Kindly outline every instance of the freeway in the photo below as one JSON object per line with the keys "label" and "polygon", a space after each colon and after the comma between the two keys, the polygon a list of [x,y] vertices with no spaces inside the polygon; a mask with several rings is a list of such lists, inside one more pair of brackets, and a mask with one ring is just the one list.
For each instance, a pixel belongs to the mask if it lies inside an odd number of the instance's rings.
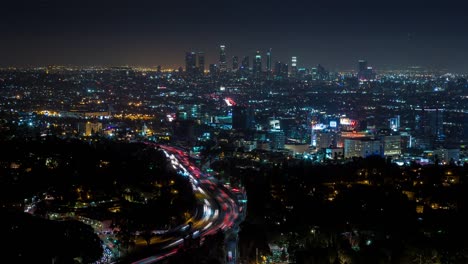
{"label": "freeway", "polygon": [[[226,247],[227,247],[229,263],[234,263],[235,256],[231,256],[237,252],[237,227],[243,215],[239,213],[241,209],[233,195],[228,189],[221,186],[211,177],[201,172],[199,168],[192,164],[187,153],[176,147],[151,143],[146,143],[160,148],[169,160],[172,167],[175,171],[183,177],[188,177],[196,197],[199,206],[195,215],[184,225],[170,231],[166,234],[169,238],[159,245],[158,253],[154,255],[133,262],[133,264],[144,264],[155,263],[176,254],[179,249],[184,246],[184,238],[190,235],[195,238],[200,236],[202,242],[203,237],[214,234],[220,230],[226,233],[229,238]],[[235,236],[235,241],[230,238]]]}

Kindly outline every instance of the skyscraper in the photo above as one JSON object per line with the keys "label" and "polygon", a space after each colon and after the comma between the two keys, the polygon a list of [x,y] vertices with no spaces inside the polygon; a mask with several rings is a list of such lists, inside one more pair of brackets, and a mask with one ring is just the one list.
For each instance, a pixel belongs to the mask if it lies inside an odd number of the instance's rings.
{"label": "skyscraper", "polygon": [[363,71],[367,70],[367,61],[365,60],[359,60],[358,63],[358,73],[365,72]]}
{"label": "skyscraper", "polygon": [[272,50],[270,47],[267,52],[267,68],[266,66],[267,79],[271,79],[273,76],[272,59]]}
{"label": "skyscraper", "polygon": [[272,57],[271,59],[272,53],[272,49],[270,48],[267,52],[267,63],[266,67],[267,67],[266,69],[269,74],[272,70],[272,59],[271,61]]}
{"label": "skyscraper", "polygon": [[238,57],[237,56],[233,56],[232,59],[232,71],[237,71],[239,67]]}
{"label": "skyscraper", "polygon": [[444,130],[443,126],[444,114],[444,109],[440,109],[434,108],[436,109],[424,109],[425,115],[425,124],[424,130],[425,128],[425,134],[428,135],[433,138],[437,141],[442,141],[444,138]]}
{"label": "skyscraper", "polygon": [[318,81],[319,80],[327,80],[329,77],[329,72],[320,64],[318,64],[316,68],[316,73]]}
{"label": "skyscraper", "polygon": [[192,51],[190,52],[186,52],[185,57],[185,70],[187,74],[194,74],[196,70],[196,53]]}
{"label": "skyscraper", "polygon": [[393,131],[398,131],[400,127],[400,117],[401,116],[397,115],[394,117],[389,119],[389,128]]}
{"label": "skyscraper", "polygon": [[297,57],[293,56],[291,59],[291,72],[290,76],[294,78],[297,77]]}
{"label": "skyscraper", "polygon": [[219,66],[219,70],[222,72],[226,72],[227,70],[227,65],[225,49],[225,45],[220,45],[220,49]]}
{"label": "skyscraper", "polygon": [[375,72],[374,72],[372,67],[370,67],[367,65],[367,61],[363,60],[359,60],[358,63],[358,75],[357,75],[359,80],[371,80],[375,79]]}
{"label": "skyscraper", "polygon": [[205,70],[205,56],[204,52],[198,52],[198,69],[199,73],[203,74]]}
{"label": "skyscraper", "polygon": [[257,51],[255,57],[253,61],[253,73],[257,78],[260,77],[262,70],[262,60],[261,56],[260,51]]}
{"label": "skyscraper", "polygon": [[210,64],[209,67],[209,71],[211,75],[217,74],[219,70],[218,65],[216,64]]}
{"label": "skyscraper", "polygon": [[278,79],[283,79],[288,77],[288,64],[282,63],[281,61],[277,61],[275,65],[275,78]]}
{"label": "skyscraper", "polygon": [[416,109],[416,123],[415,130],[418,135],[420,139],[419,147],[423,149],[430,149],[436,147],[440,147],[445,140],[444,129],[443,120],[444,122],[444,109],[436,108],[427,108],[425,109]]}
{"label": "skyscraper", "polygon": [[245,76],[249,75],[249,69],[250,71],[249,66],[250,68],[249,61],[249,56],[245,56],[242,61],[241,63],[241,67],[240,70],[241,74],[245,77]]}
{"label": "skyscraper", "polygon": [[248,69],[250,67],[249,56],[245,56],[242,61],[241,66],[242,67]]}

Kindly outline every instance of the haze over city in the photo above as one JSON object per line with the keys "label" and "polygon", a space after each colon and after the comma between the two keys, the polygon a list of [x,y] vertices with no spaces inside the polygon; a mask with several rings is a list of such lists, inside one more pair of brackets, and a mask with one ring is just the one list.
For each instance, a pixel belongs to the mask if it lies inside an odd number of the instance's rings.
{"label": "haze over city", "polygon": [[3,39],[0,45],[0,65],[4,67],[11,66],[36,66],[59,65],[89,66],[93,65],[110,66],[126,65],[171,68],[183,67],[183,52],[192,50],[205,52],[207,63],[217,63],[217,47],[222,44],[226,45],[227,57],[253,55],[257,49],[264,52],[272,47],[275,60],[286,60],[292,56],[298,56],[300,66],[311,67],[319,63],[333,70],[353,70],[358,59],[368,59],[378,70],[399,69],[415,66],[455,72],[467,72],[466,62],[468,58],[468,17],[465,13],[467,2],[454,0],[442,1],[428,0],[404,1],[400,0],[383,2],[366,0],[344,1],[148,1],[141,0],[133,1],[57,1],[53,0],[37,1],[24,0],[4,2],[0,30]]}
{"label": "haze over city", "polygon": [[0,21],[0,237],[3,241],[0,263],[105,264],[349,264],[468,264],[468,29],[467,2],[451,0],[323,1],[215,1],[99,0],[94,1],[21,0],[2,3]]}

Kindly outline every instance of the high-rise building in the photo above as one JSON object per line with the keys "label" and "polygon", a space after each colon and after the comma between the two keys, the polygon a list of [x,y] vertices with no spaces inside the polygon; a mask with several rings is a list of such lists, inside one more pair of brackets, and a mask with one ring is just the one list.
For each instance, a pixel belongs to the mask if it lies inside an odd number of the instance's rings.
{"label": "high-rise building", "polygon": [[398,156],[400,155],[402,150],[401,145],[401,136],[399,135],[388,135],[382,137],[382,141],[383,151],[384,156]]}
{"label": "high-rise building", "polygon": [[313,80],[317,80],[318,78],[318,71],[316,67],[312,67],[314,68],[311,68],[311,76]]}
{"label": "high-rise building", "polygon": [[222,72],[226,72],[227,70],[227,62],[226,58],[225,45],[220,45],[220,49],[219,66],[219,70]]}
{"label": "high-rise building", "polygon": [[337,142],[336,137],[337,139],[337,135],[336,132],[327,132],[321,131],[316,133],[316,145],[317,149],[328,148],[332,148],[336,146]]}
{"label": "high-rise building", "polygon": [[329,72],[320,64],[318,64],[316,68],[316,76],[318,80],[327,80],[329,77]]}
{"label": "high-rise building", "polygon": [[443,125],[444,115],[444,109],[433,108],[429,109],[416,109],[416,124],[415,131],[418,133],[421,143],[419,147],[429,149],[436,147],[442,144],[445,138]]}
{"label": "high-rise building", "polygon": [[359,60],[358,63],[358,74],[366,70],[367,68],[367,61],[365,60]]}
{"label": "high-rise building", "polygon": [[248,69],[250,66],[249,56],[245,56],[242,61],[241,66],[244,68]]}
{"label": "high-rise building", "polygon": [[357,76],[359,80],[374,80],[375,78],[375,73],[372,67],[371,67],[367,65],[367,61],[363,60],[359,60],[358,63],[358,72]]}
{"label": "high-rise building", "polygon": [[424,109],[425,113],[427,117],[426,116],[425,132],[435,137],[436,140],[441,140],[444,136],[443,122],[444,118],[444,109]]}
{"label": "high-rise building", "polygon": [[196,53],[192,51],[190,52],[186,52],[185,57],[185,70],[187,74],[194,74],[196,71]]}
{"label": "high-rise building", "polygon": [[267,62],[266,69],[269,74],[270,73],[272,72],[272,49],[270,48],[267,52],[267,60],[266,64]]}
{"label": "high-rise building", "polygon": [[278,61],[275,63],[274,74],[276,77],[280,77],[281,70],[282,66],[282,62],[280,61]]}
{"label": "high-rise building", "polygon": [[232,71],[237,71],[239,68],[239,63],[238,58],[237,56],[233,56],[232,59]]}
{"label": "high-rise building", "polygon": [[389,128],[393,131],[398,131],[400,127],[400,116],[398,115],[394,117],[389,119]]}
{"label": "high-rise building", "polygon": [[460,149],[451,149],[442,148],[434,150],[434,157],[436,160],[437,158],[439,162],[442,162],[446,164],[450,164],[448,163],[459,161],[460,157]]}
{"label": "high-rise building", "polygon": [[233,129],[242,130],[251,129],[254,125],[254,112],[252,108],[247,107],[243,106],[235,105],[232,109],[232,127]]}
{"label": "high-rise building", "polygon": [[202,74],[204,73],[205,69],[205,56],[204,52],[198,52],[198,71]]}
{"label": "high-rise building", "polygon": [[376,140],[367,138],[352,138],[344,140],[344,154],[345,158],[358,157],[362,157],[364,158],[373,155],[381,155],[381,144],[380,140]]}
{"label": "high-rise building", "polygon": [[210,74],[217,74],[219,69],[218,68],[217,64],[210,64],[209,66],[209,70]]}
{"label": "high-rise building", "polygon": [[297,57],[293,56],[291,59],[291,75],[289,76],[293,77],[297,77]]}
{"label": "high-rise building", "polygon": [[305,68],[298,68],[297,73],[297,77],[302,78],[303,78],[308,75],[310,74],[310,73],[309,69]]}
{"label": "high-rise building", "polygon": [[401,144],[402,150],[406,150],[414,147],[414,143],[413,145],[414,140],[413,136],[407,131],[402,131],[398,134],[400,134],[401,140]]}
{"label": "high-rise building", "polygon": [[275,70],[274,72],[275,78],[279,79],[283,79],[288,77],[288,64],[282,63],[281,61],[277,61],[275,65]]}
{"label": "high-rise building", "polygon": [[182,105],[178,105],[176,115],[178,119],[184,120],[191,119],[196,120],[201,118],[201,105],[199,104],[180,104]]}
{"label": "high-rise building", "polygon": [[271,150],[275,150],[284,149],[286,140],[285,133],[281,130],[270,130],[268,133],[268,139],[270,144],[270,148]]}
{"label": "high-rise building", "polygon": [[281,120],[274,118],[276,117],[270,117],[269,120],[269,124],[270,130],[281,130],[280,121]]}
{"label": "high-rise building", "polygon": [[241,63],[240,72],[244,77],[249,75],[249,70],[250,72],[249,66],[250,68],[249,60],[249,56],[245,56],[242,61]]}
{"label": "high-rise building", "polygon": [[253,73],[257,78],[261,76],[262,70],[262,58],[260,52],[261,51],[257,51],[255,57],[253,61]]}

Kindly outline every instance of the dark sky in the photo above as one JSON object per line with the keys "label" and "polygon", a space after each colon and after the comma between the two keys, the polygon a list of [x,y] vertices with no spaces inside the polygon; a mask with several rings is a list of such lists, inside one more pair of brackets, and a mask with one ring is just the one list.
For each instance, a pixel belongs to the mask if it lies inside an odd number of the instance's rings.
{"label": "dark sky", "polygon": [[366,59],[377,69],[402,68],[415,65],[437,69],[468,73],[468,0],[446,0],[442,1],[426,0],[321,0],[297,1],[293,0],[271,1],[224,0],[212,1],[190,0],[127,0],[5,0],[0,5],[0,66],[82,65],[119,65],[175,67],[184,64],[184,51],[205,51],[208,63],[216,63],[219,44],[225,44],[228,57],[253,55],[256,50],[273,49],[273,60],[287,61],[292,56],[298,56],[298,66],[310,67],[319,63],[332,70],[354,69],[358,59]]}

